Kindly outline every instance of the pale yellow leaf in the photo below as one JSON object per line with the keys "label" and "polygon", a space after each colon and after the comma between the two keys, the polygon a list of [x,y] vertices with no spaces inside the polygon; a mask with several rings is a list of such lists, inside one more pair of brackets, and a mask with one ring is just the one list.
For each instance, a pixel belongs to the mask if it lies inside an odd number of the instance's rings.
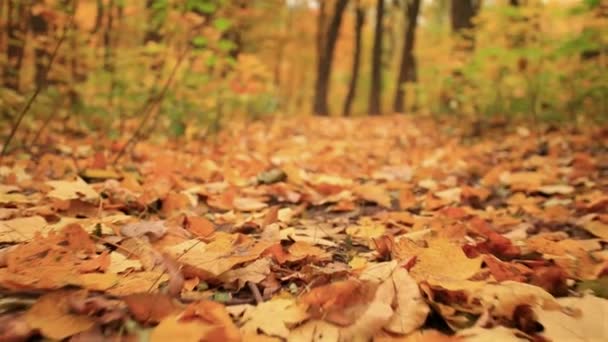
{"label": "pale yellow leaf", "polygon": [[81,199],[90,201],[95,200],[99,198],[99,194],[89,185],[80,178],[76,178],[76,181],[47,181],[46,183],[54,188],[53,190],[47,193],[47,196],[58,199],[63,200]]}
{"label": "pale yellow leaf", "polygon": [[308,318],[308,314],[303,306],[297,304],[294,300],[288,299],[273,299],[273,300],[262,303],[255,307],[252,307],[245,311],[243,318],[244,324],[241,329],[244,333],[254,333],[259,330],[268,335],[286,338],[289,336],[289,328],[303,321]]}

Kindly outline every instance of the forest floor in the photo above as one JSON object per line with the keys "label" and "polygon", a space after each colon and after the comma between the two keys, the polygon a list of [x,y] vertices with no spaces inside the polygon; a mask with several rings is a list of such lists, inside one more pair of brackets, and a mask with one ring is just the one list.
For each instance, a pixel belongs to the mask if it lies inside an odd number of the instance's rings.
{"label": "forest floor", "polygon": [[52,340],[103,341],[118,338],[135,341],[367,341],[489,341],[608,341],[608,129],[595,127],[563,130],[555,128],[493,127],[482,130],[450,128],[451,123],[397,116],[355,119],[303,118],[231,126],[212,139],[187,138],[181,141],[140,142],[118,160],[114,159],[122,145],[96,136],[54,133],[45,138],[47,148],[5,156],[0,167],[0,341],[17,341],[39,336]]}

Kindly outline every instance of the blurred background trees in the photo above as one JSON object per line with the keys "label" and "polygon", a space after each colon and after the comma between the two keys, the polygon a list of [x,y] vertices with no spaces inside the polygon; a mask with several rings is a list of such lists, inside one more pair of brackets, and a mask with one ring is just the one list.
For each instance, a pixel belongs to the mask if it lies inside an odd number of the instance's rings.
{"label": "blurred background trees", "polygon": [[[63,121],[68,128],[76,130],[102,126],[113,136],[138,126],[144,112],[150,117],[141,129],[144,136],[164,126],[175,136],[186,134],[188,123],[200,123],[210,131],[219,128],[222,121],[237,117],[258,118],[270,114],[362,115],[398,112],[425,115],[457,115],[470,118],[497,117],[511,120],[530,117],[553,120],[600,120],[608,116],[608,55],[608,3],[600,0],[211,0],[5,0],[0,3],[0,106],[3,128],[11,125],[29,96],[40,87],[40,95],[23,124],[33,140],[48,122]],[[49,58],[63,34],[65,39],[48,73]]]}

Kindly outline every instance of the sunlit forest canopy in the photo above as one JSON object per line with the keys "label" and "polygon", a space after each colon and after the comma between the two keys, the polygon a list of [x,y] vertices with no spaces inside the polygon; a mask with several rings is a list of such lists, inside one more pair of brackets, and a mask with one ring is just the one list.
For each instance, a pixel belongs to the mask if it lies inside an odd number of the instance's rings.
{"label": "sunlit forest canopy", "polygon": [[114,136],[137,125],[138,119],[148,116],[142,130],[149,133],[167,126],[171,135],[181,136],[190,122],[215,130],[232,117],[255,119],[270,115],[360,115],[400,113],[451,117],[585,121],[606,118],[608,91],[606,72],[608,37],[606,0],[525,0],[383,0],[128,0],[5,0],[0,4],[0,76],[0,100],[3,127],[12,125],[31,94],[39,89],[38,97],[26,114],[22,129],[36,131],[43,122],[62,120],[71,125],[102,128]]}

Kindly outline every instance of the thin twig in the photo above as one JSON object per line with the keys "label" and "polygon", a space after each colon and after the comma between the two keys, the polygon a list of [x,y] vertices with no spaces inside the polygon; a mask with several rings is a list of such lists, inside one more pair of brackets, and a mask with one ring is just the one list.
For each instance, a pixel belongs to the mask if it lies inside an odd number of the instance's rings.
{"label": "thin twig", "polygon": [[44,71],[42,82],[38,84],[34,92],[20,112],[17,119],[13,125],[9,134],[5,140],[2,150],[0,153],[0,163],[7,152],[8,148],[18,129],[23,119],[42,89],[46,87],[48,79],[48,74],[55,60],[59,50],[66,37],[69,30],[72,25],[74,18],[74,10],[70,15],[68,23],[54,49],[50,57],[48,64]]}
{"label": "thin twig", "polygon": [[261,294],[259,289],[256,284],[250,281],[247,281],[247,285],[250,290],[252,293],[256,302],[258,305],[264,302],[264,300]]}
{"label": "thin twig", "polygon": [[136,143],[143,128],[153,112],[153,109],[157,107],[163,100],[180,66],[184,60],[190,48],[186,47],[178,59],[168,78],[159,94],[155,96],[151,96],[143,107],[144,115],[140,123],[131,137],[122,147],[116,156],[113,162],[115,164],[119,161],[130,145]]}

